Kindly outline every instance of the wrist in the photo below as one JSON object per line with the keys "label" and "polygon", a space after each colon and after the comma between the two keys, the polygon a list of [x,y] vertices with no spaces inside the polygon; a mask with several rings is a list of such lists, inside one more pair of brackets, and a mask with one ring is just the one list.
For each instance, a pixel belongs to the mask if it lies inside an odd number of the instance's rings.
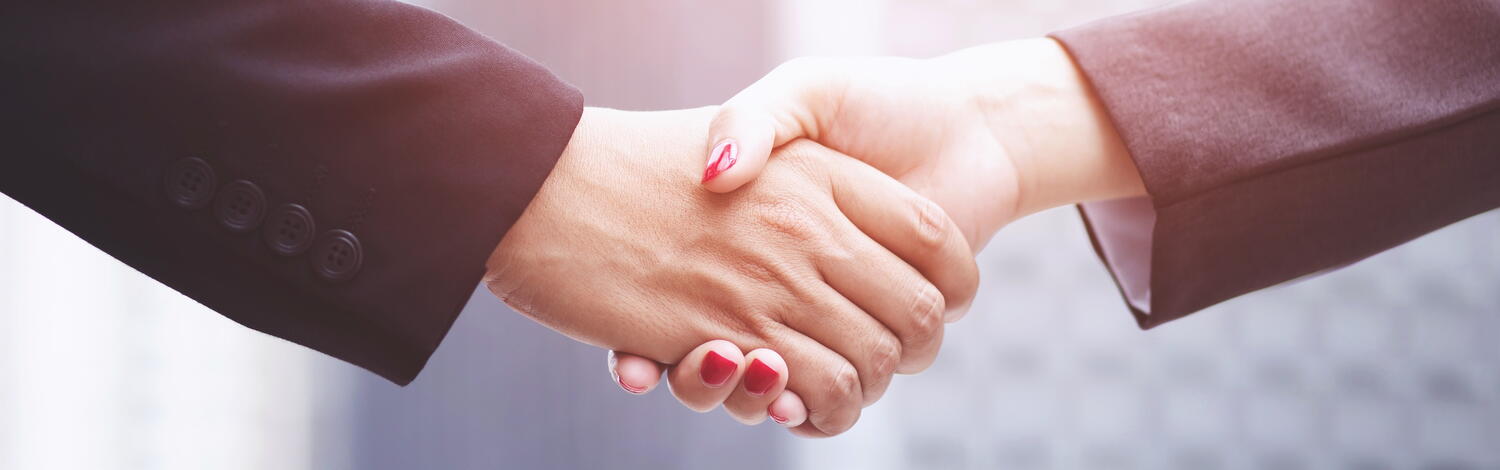
{"label": "wrist", "polygon": [[524,287],[528,277],[535,269],[533,259],[522,254],[535,250],[535,246],[543,238],[535,236],[534,226],[546,226],[556,214],[556,207],[569,194],[577,192],[577,188],[583,181],[580,169],[585,168],[587,157],[595,153],[602,130],[599,108],[585,107],[568,141],[545,180],[520,217],[502,238],[487,260],[484,283],[496,296],[520,313],[534,317],[537,309],[533,302],[534,292]]}
{"label": "wrist", "polygon": [[1058,206],[1146,194],[1138,172],[1102,103],[1062,45],[1048,37],[995,44],[977,59],[1000,72],[976,87],[976,98],[996,138],[1000,141],[1016,170],[1018,189],[1016,218]]}
{"label": "wrist", "polygon": [[599,134],[605,132],[603,124],[608,118],[609,109],[593,107],[584,107],[570,140],[564,148],[552,173],[549,178],[559,177],[559,174],[574,171],[580,160],[584,160],[589,155],[597,153],[597,143],[600,138]]}

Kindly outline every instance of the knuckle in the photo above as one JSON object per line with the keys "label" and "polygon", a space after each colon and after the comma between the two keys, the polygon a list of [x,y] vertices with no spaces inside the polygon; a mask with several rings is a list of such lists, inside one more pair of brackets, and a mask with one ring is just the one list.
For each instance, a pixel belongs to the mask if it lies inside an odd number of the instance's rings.
{"label": "knuckle", "polygon": [[852,428],[858,418],[858,410],[851,416],[846,418],[842,417],[837,421],[828,421],[818,428],[830,436],[835,436],[847,431]]}
{"label": "knuckle", "polygon": [[830,246],[822,247],[816,251],[814,258],[819,265],[824,266],[849,266],[861,259],[861,255],[857,253],[843,244],[835,243]]}
{"label": "knuckle", "polygon": [[823,238],[820,220],[804,203],[794,198],[786,197],[776,197],[763,202],[757,216],[757,222],[763,227],[773,232],[800,242],[809,243],[817,241]]}
{"label": "knuckle", "polygon": [[858,403],[861,387],[858,373],[850,364],[846,363],[833,373],[827,385],[826,396],[831,402],[830,408],[836,408]]}
{"label": "knuckle", "polygon": [[894,337],[887,335],[880,335],[874,344],[871,353],[871,365],[874,376],[868,378],[873,384],[891,376],[895,371],[899,363],[902,349],[899,342]]}
{"label": "knuckle", "polygon": [[925,284],[918,290],[914,297],[912,310],[913,318],[912,331],[908,339],[908,344],[927,344],[935,340],[944,327],[945,301],[941,293],[932,284]]}
{"label": "knuckle", "polygon": [[920,247],[928,252],[935,252],[941,250],[947,242],[948,217],[945,211],[935,203],[928,199],[919,197],[911,198],[911,228]]}
{"label": "knuckle", "polygon": [[750,256],[740,256],[727,263],[737,276],[747,281],[745,285],[762,285],[778,283],[780,278],[775,260],[766,260]]}
{"label": "knuckle", "polygon": [[757,306],[757,290],[749,286],[750,282],[736,282],[732,279],[699,275],[689,278],[718,295],[698,311],[715,329],[698,332],[721,337],[726,335],[737,337],[754,336],[756,332],[757,321],[763,321],[764,314]]}
{"label": "knuckle", "polygon": [[861,408],[862,399],[858,375],[851,364],[846,362],[831,375],[823,390],[824,402],[816,404],[809,402],[809,418],[819,430],[830,435],[839,434],[851,428],[857,419]]}
{"label": "knuckle", "polygon": [[713,327],[700,334],[726,340],[740,347],[756,347],[764,344],[769,340],[786,334],[781,316],[776,309],[768,308],[767,303],[752,299],[760,294],[751,293],[747,295],[741,295],[742,299],[731,299],[717,308],[705,309],[706,317],[711,320]]}
{"label": "knuckle", "polygon": [[744,348],[758,347],[769,343],[769,339],[781,337],[786,334],[785,327],[779,318],[773,314],[774,310],[759,310],[745,321],[747,340],[737,342],[737,346]]}

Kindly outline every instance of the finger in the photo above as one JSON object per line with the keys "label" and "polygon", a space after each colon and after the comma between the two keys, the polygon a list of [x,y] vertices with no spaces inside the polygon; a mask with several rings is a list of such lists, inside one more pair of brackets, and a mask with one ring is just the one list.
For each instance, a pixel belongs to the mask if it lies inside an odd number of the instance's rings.
{"label": "finger", "polygon": [[669,370],[668,375],[670,387],[674,396],[688,408],[701,412],[710,411],[724,401],[736,389],[734,385],[740,381],[744,368],[744,356],[735,344],[722,340],[712,340],[693,350]]}
{"label": "finger", "polygon": [[803,424],[795,427],[788,428],[792,434],[800,437],[809,438],[824,438],[836,436],[836,434],[827,433],[816,427],[811,422],[807,422]]}
{"label": "finger", "polygon": [[758,424],[766,418],[768,408],[784,389],[789,377],[788,369],[782,357],[771,349],[756,349],[745,355],[747,367],[739,386],[724,403],[725,410],[738,421],[748,425]]}
{"label": "finger", "polygon": [[629,393],[639,395],[648,393],[659,384],[663,366],[652,360],[631,354],[609,351],[607,356],[609,369],[616,384]]}
{"label": "finger", "polygon": [[718,111],[710,126],[708,146],[709,152],[701,183],[711,192],[729,192],[758,177],[774,148],[800,137],[818,138],[821,126],[836,109],[841,80],[836,68],[823,66],[821,60],[799,59],[785,63],[726,102]]}
{"label": "finger", "polygon": [[955,322],[963,318],[972,308],[972,302],[956,308],[949,308],[945,313],[945,321],[949,323]]}
{"label": "finger", "polygon": [[859,381],[861,405],[866,406],[877,401],[889,384],[901,357],[901,346],[895,335],[877,320],[859,308],[830,286],[821,283],[818,287],[809,287],[810,292],[803,301],[805,308],[784,314],[783,320],[785,325],[828,347],[848,361],[853,367]]}
{"label": "finger", "polygon": [[788,148],[800,152],[810,152],[821,156],[829,165],[834,198],[841,212],[870,238],[913,267],[943,294],[949,322],[953,320],[972,302],[978,287],[979,277],[977,265],[962,232],[941,207],[867,164],[812,143]]}
{"label": "finger", "polygon": [[916,373],[928,367],[938,355],[944,331],[944,296],[923,275],[888,250],[855,230],[847,243],[855,246],[842,254],[828,254],[826,258],[819,260],[819,271],[828,284],[891,331],[900,342],[900,355],[895,371],[903,373]]}
{"label": "finger", "polygon": [[795,428],[802,425],[807,420],[807,410],[800,397],[796,393],[789,390],[783,390],[767,408],[767,412],[771,419],[780,425],[790,428]]}
{"label": "finger", "polygon": [[795,392],[805,408],[806,415],[805,422],[793,430],[798,435],[829,436],[839,434],[853,426],[860,416],[863,403],[860,379],[852,364],[827,346],[783,325],[778,325],[779,331],[770,331],[767,337],[771,339],[772,347],[784,357],[789,367],[795,367],[798,373],[789,377],[784,396],[789,392]]}

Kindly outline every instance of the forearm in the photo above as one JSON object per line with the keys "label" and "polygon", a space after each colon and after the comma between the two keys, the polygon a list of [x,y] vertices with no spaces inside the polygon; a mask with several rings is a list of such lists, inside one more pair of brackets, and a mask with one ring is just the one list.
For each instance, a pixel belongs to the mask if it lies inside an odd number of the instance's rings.
{"label": "forearm", "polygon": [[1019,189],[1016,217],[1060,206],[1090,201],[1144,195],[1145,190],[1139,174],[1104,107],[1065,50],[1050,37],[998,43],[962,50],[936,60],[969,70],[967,86],[992,132],[1016,167]]}

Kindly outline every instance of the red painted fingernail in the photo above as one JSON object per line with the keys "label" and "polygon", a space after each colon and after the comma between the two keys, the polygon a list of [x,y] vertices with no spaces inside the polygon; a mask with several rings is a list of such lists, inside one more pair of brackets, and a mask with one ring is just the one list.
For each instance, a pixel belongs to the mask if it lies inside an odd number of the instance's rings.
{"label": "red painted fingernail", "polygon": [[733,374],[737,369],[737,364],[714,351],[709,351],[706,356],[700,369],[700,377],[704,384],[712,388],[716,388],[723,385]]}
{"label": "red painted fingernail", "polygon": [[633,386],[624,382],[622,378],[616,379],[620,387],[629,393],[638,395],[645,393],[646,389],[643,387],[639,387]]}
{"label": "red painted fingernail", "polygon": [[738,148],[732,140],[726,140],[711,150],[701,183],[709,181],[731,168],[737,161],[737,152]]}
{"label": "red painted fingernail", "polygon": [[779,373],[760,360],[756,358],[748,368],[744,381],[746,391],[753,396],[759,396],[764,394],[772,388],[777,382],[779,377]]}
{"label": "red painted fingernail", "polygon": [[780,416],[773,412],[767,411],[771,419],[779,424],[783,424],[784,425],[788,423],[788,418]]}

